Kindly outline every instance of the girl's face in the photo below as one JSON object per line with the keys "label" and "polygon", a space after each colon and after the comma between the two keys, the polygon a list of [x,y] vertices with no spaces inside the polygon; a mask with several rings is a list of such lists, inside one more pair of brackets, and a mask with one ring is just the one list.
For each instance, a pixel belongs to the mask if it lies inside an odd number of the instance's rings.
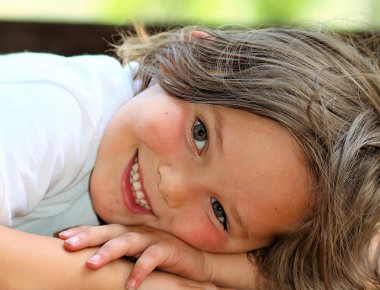
{"label": "girl's face", "polygon": [[213,105],[189,103],[171,97],[158,85],[153,85],[124,105],[115,115],[107,128],[99,149],[96,163],[91,179],[91,194],[96,212],[105,222],[129,225],[147,225],[170,233],[197,248],[215,252],[240,252],[252,250],[268,245],[275,235],[285,232],[295,226],[306,206],[309,184],[307,171],[300,148],[292,135],[275,121],[243,111]]}

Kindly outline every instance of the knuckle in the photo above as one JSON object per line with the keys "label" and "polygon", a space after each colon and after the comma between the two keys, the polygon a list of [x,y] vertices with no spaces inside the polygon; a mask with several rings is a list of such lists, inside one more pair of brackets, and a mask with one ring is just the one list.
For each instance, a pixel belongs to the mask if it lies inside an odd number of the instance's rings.
{"label": "knuckle", "polygon": [[82,225],[82,226],[73,227],[73,229],[82,230],[82,231],[89,227],[90,226],[86,226]]}
{"label": "knuckle", "polygon": [[106,243],[107,244],[105,244],[96,252],[99,254],[103,257],[108,260],[112,260],[113,258],[112,251],[112,247]]}
{"label": "knuckle", "polygon": [[70,229],[71,231],[75,231],[77,233],[82,233],[88,230],[88,226],[78,226]]}
{"label": "knuckle", "polygon": [[91,238],[93,232],[91,228],[87,227],[82,229],[81,230],[78,235],[79,235],[82,240],[89,239]]}
{"label": "knuckle", "polygon": [[139,233],[133,232],[126,232],[128,233],[124,233],[121,237],[123,238],[124,242],[131,242],[140,238],[141,235]]}
{"label": "knuckle", "polygon": [[160,251],[159,250],[157,247],[151,247],[147,248],[144,252],[144,255],[151,260],[156,260],[159,256]]}
{"label": "knuckle", "polygon": [[116,224],[106,224],[108,225],[104,225],[100,226],[106,233],[114,236],[117,235],[121,235],[127,231],[126,227],[122,225]]}
{"label": "knuckle", "polygon": [[122,235],[128,238],[131,238],[138,237],[138,233],[134,232],[127,232]]}
{"label": "knuckle", "polygon": [[134,267],[134,271],[136,274],[137,275],[143,273],[149,272],[151,270],[149,266],[147,264],[143,263],[136,263]]}

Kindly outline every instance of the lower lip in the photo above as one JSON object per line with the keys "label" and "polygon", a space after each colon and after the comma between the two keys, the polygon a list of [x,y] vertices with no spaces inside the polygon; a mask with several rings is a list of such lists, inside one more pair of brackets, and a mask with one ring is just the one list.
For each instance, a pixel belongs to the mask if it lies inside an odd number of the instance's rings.
{"label": "lower lip", "polygon": [[121,191],[123,196],[123,200],[126,207],[130,212],[137,214],[152,214],[152,211],[147,209],[140,206],[135,203],[134,198],[132,194],[130,182],[130,173],[132,169],[133,164],[137,155],[136,153],[128,164],[123,174],[121,182]]}

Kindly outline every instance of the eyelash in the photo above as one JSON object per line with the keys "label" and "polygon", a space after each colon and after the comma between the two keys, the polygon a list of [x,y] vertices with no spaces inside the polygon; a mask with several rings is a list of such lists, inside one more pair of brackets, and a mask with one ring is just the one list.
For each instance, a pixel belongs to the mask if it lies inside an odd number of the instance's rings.
{"label": "eyelash", "polygon": [[[221,224],[222,224],[225,231],[228,231],[228,228],[227,217],[224,210],[222,205],[220,203],[215,197],[211,197],[210,200],[213,212],[215,216]],[[217,209],[219,211],[221,211],[222,216],[218,216],[217,211],[216,213]],[[218,219],[221,218],[222,218],[222,220]]]}
{"label": "eyelash", "polygon": [[[191,140],[195,147],[198,153],[200,156],[205,149],[208,144],[208,132],[207,127],[204,123],[200,118],[196,117],[196,118],[191,128],[190,137]],[[197,137],[199,137],[206,139],[204,140],[196,140],[195,133],[194,129],[195,130],[197,126],[201,126],[203,127],[202,131],[198,131],[203,135]],[[197,147],[199,146],[204,146],[201,148]],[[200,144],[203,142],[204,142],[204,144]]]}

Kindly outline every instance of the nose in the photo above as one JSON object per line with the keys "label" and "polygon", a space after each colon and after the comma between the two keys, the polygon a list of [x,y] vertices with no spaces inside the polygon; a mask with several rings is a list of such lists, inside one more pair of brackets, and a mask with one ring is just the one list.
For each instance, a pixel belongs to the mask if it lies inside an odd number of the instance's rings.
{"label": "nose", "polygon": [[206,192],[206,187],[204,183],[200,178],[198,174],[196,174],[194,169],[190,169],[188,165],[186,169],[178,167],[176,168],[170,164],[166,164],[159,167],[159,173],[160,177],[159,190],[161,194],[167,203],[171,208],[177,208],[183,205],[191,202],[200,197],[202,193]]}

